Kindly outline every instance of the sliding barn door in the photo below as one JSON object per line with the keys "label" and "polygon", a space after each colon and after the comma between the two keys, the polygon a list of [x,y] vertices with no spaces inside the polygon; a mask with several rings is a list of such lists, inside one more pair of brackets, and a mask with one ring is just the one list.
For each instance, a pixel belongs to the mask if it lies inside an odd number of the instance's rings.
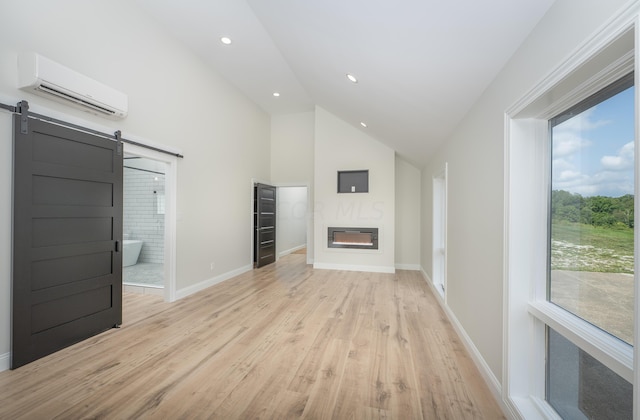
{"label": "sliding barn door", "polygon": [[29,118],[27,133],[17,114],[14,120],[14,179],[12,305],[12,354],[11,367],[16,368],[122,323],[122,255],[120,251],[122,232],[122,144],[114,141]]}
{"label": "sliding barn door", "polygon": [[254,259],[257,268],[272,263],[276,260],[276,187],[263,184],[256,184],[254,189],[255,211],[255,231],[254,238],[255,248]]}

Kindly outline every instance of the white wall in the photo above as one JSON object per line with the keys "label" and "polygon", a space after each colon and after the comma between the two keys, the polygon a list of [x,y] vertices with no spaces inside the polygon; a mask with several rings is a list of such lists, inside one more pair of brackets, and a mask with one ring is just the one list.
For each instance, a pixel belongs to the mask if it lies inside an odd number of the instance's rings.
{"label": "white wall", "polygon": [[396,155],[395,165],[395,267],[401,269],[411,269],[416,270],[420,269],[420,247],[421,185],[421,175],[420,170]]}
{"label": "white wall", "polygon": [[275,183],[313,183],[314,167],[314,138],[315,112],[303,112],[294,114],[274,115],[271,120],[271,181]]}
{"label": "white wall", "polygon": [[308,200],[307,187],[277,187],[277,206],[276,242],[277,252],[279,256],[283,256],[306,246],[307,238],[307,206]]}
{"label": "white wall", "polygon": [[[306,221],[307,241],[307,263],[313,263],[314,253],[313,228],[313,211],[314,193],[313,189],[314,177],[314,146],[315,112],[302,112],[298,113],[273,116],[271,120],[271,181],[277,185],[284,185],[307,186],[308,202],[308,212]],[[282,250],[278,244],[278,249]]]}
{"label": "white wall", "polygon": [[[62,0],[56,1],[34,0],[26,2],[1,1],[0,24],[0,101],[5,103],[22,99],[29,100],[34,112],[41,112],[47,107],[57,112],[104,126],[110,130],[122,129],[124,137],[130,134],[181,150],[185,157],[178,163],[177,289],[196,288],[214,278],[251,266],[251,178],[270,180],[270,119],[265,113],[175,40],[130,2],[123,0]],[[109,121],[16,89],[16,56],[22,51],[34,51],[128,94],[130,107],[128,117],[121,121]],[[7,113],[0,112],[0,268],[0,360],[9,350],[11,183],[11,123]],[[215,270],[210,269],[210,262],[215,262]]]}
{"label": "white wall", "polygon": [[502,380],[503,271],[504,179],[504,112],[564,59],[613,14],[626,1],[614,0],[605,2],[598,0],[557,0],[544,18],[429,163],[422,171],[422,251],[421,264],[426,272],[431,276],[432,258],[431,226],[432,214],[432,177],[448,162],[448,274],[447,303],[456,320],[471,340],[476,351],[498,383]]}
{"label": "white wall", "polygon": [[[314,220],[315,250],[314,268],[325,268],[359,269],[363,271],[376,271],[393,272],[395,259],[395,155],[394,151],[366,134],[361,130],[344,122],[320,107],[316,107],[315,134],[315,199]],[[379,251],[361,250],[327,249],[327,230],[328,226],[351,227],[377,227],[379,231]],[[369,170],[369,193],[337,194],[337,171],[342,170]]]}

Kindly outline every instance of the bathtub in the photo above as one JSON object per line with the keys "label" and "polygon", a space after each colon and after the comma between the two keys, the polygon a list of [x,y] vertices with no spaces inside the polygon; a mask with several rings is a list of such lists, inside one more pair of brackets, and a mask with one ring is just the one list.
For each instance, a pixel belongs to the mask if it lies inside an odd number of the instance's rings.
{"label": "bathtub", "polygon": [[136,264],[142,248],[143,241],[139,240],[129,240],[125,239],[123,242],[123,267],[131,266]]}

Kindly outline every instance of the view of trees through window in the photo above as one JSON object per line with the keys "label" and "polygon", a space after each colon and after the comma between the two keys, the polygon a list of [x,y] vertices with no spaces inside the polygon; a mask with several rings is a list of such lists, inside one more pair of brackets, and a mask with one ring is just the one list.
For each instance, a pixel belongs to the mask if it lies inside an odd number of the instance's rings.
{"label": "view of trees through window", "polygon": [[550,252],[549,300],[629,344],[633,344],[634,307],[634,90],[630,77],[628,82],[600,94],[551,121],[552,157]]}
{"label": "view of trees through window", "polygon": [[[595,196],[585,197],[562,190],[553,190],[551,197],[553,228],[556,240],[551,250],[555,251],[552,270],[569,270],[624,273],[634,274],[633,241],[634,213],[634,195],[628,194],[618,197]],[[577,255],[570,252],[571,245],[582,244]]]}

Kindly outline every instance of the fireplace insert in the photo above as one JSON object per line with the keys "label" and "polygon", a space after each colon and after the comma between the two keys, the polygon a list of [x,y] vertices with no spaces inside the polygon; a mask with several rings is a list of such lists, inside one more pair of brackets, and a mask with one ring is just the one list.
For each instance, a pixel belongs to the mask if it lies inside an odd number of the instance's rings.
{"label": "fireplace insert", "polygon": [[378,249],[378,228],[328,227],[328,248],[334,248],[368,249]]}

